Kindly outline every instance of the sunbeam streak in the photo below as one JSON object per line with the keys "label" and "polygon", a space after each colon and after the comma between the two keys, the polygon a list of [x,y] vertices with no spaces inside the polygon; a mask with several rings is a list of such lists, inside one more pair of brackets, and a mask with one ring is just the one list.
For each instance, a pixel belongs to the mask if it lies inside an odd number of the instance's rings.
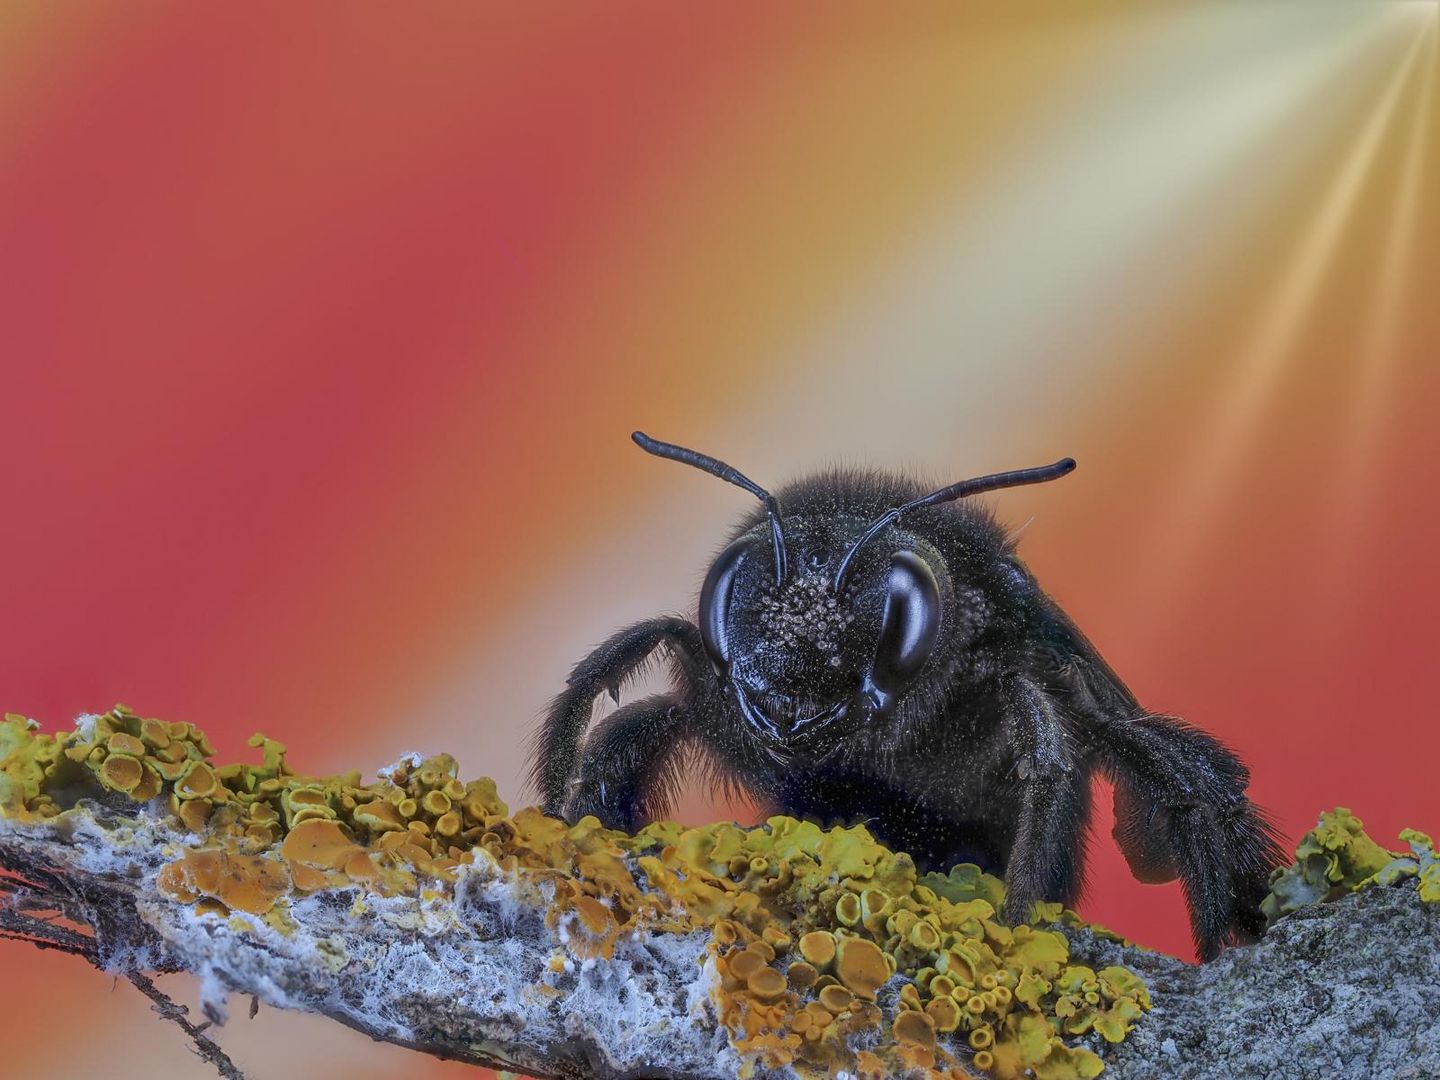
{"label": "sunbeam streak", "polygon": [[[1338,569],[1349,563],[1362,536],[1366,519],[1361,504],[1374,498],[1367,479],[1375,474],[1384,418],[1392,406],[1402,360],[1400,333],[1413,290],[1409,287],[1418,234],[1426,148],[1430,139],[1437,70],[1436,35],[1433,22],[1426,35],[1429,57],[1418,91],[1418,111],[1407,135],[1404,162],[1398,178],[1369,315],[1364,326],[1361,349],[1355,359],[1355,380],[1345,436],[1338,441],[1342,452],[1334,488],[1336,500],[1347,507],[1330,535],[1330,565]],[[1347,580],[1345,575],[1336,573],[1335,581]]]}
{"label": "sunbeam streak", "polygon": [[[1259,428],[1286,375],[1292,373],[1295,348],[1306,326],[1327,271],[1335,264],[1344,234],[1429,33],[1417,37],[1393,75],[1324,194],[1318,211],[1278,278],[1278,284],[1255,329],[1230,363],[1231,379],[1193,441],[1189,461],[1176,470],[1176,482],[1147,550],[1172,568],[1189,566],[1210,536],[1194,523],[1213,519],[1229,487],[1251,458]],[[1153,572],[1148,600],[1152,612],[1166,609],[1191,574]]]}

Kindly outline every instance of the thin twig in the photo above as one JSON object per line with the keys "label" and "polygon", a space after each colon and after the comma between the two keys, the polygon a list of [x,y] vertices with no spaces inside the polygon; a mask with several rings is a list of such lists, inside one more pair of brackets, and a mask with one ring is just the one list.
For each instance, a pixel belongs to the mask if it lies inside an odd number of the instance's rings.
{"label": "thin twig", "polygon": [[66,951],[93,961],[96,954],[94,939],[73,929],[12,910],[6,905],[0,903],[0,936],[29,941],[38,946],[42,945]]}
{"label": "thin twig", "polygon": [[185,1031],[195,1046],[197,1055],[214,1066],[221,1076],[229,1080],[244,1080],[243,1074],[218,1044],[204,1034],[204,1029],[188,1020],[188,1009],[177,1003],[157,987],[149,977],[138,971],[126,972],[126,978],[152,1001],[152,1009],[160,1016],[175,1023]]}

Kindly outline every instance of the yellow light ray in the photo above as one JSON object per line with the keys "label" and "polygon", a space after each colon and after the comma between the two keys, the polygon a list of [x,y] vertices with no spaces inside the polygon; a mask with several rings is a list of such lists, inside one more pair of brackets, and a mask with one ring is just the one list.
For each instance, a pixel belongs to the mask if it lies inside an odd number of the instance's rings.
{"label": "yellow light ray", "polygon": [[[1419,228],[1426,148],[1431,132],[1431,118],[1436,92],[1437,54],[1433,46],[1436,35],[1434,22],[1427,36],[1433,43],[1418,94],[1420,104],[1410,132],[1375,283],[1374,297],[1357,361],[1344,449],[1334,487],[1337,501],[1347,504],[1347,513],[1337,515],[1334,530],[1329,534],[1331,566],[1338,571],[1349,563],[1363,535],[1364,514],[1360,505],[1367,501],[1368,482],[1376,469],[1382,423],[1388,405],[1393,403],[1401,356],[1398,337],[1410,291],[1407,270],[1412,266]],[[1332,579],[1342,581],[1346,577],[1337,571]]]}
{"label": "yellow light ray", "polygon": [[1332,266],[1343,235],[1428,34],[1422,33],[1413,43],[1351,147],[1320,202],[1320,209],[1279,277],[1279,283],[1257,326],[1233,361],[1233,376],[1206,422],[1186,464],[1177,469],[1170,506],[1155,529],[1153,542],[1147,546],[1153,560],[1148,601],[1152,612],[1171,606],[1187,575],[1163,572],[1160,564],[1185,567],[1208,538],[1195,524],[1215,519],[1217,507],[1234,478],[1247,466],[1262,418],[1291,366],[1294,351],[1327,270]]}

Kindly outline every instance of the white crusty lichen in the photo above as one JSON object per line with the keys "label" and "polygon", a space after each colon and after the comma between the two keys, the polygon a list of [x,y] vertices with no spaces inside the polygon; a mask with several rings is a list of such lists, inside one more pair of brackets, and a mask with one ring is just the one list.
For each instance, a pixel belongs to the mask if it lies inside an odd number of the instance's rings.
{"label": "white crusty lichen", "polygon": [[403,754],[390,764],[377,769],[376,774],[381,780],[392,780],[396,774],[420,768],[425,760],[425,755],[412,751]]}

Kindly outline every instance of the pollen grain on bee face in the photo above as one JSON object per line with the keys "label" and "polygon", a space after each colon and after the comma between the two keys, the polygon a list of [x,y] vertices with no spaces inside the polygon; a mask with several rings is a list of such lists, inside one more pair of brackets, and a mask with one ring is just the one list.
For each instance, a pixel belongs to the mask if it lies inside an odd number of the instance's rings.
{"label": "pollen grain on bee face", "polygon": [[757,612],[761,624],[782,646],[791,647],[806,642],[829,657],[830,667],[840,667],[839,636],[856,618],[847,605],[842,606],[832,587],[832,581],[825,574],[811,572],[791,578],[783,585],[770,585],[760,595],[757,602]]}

